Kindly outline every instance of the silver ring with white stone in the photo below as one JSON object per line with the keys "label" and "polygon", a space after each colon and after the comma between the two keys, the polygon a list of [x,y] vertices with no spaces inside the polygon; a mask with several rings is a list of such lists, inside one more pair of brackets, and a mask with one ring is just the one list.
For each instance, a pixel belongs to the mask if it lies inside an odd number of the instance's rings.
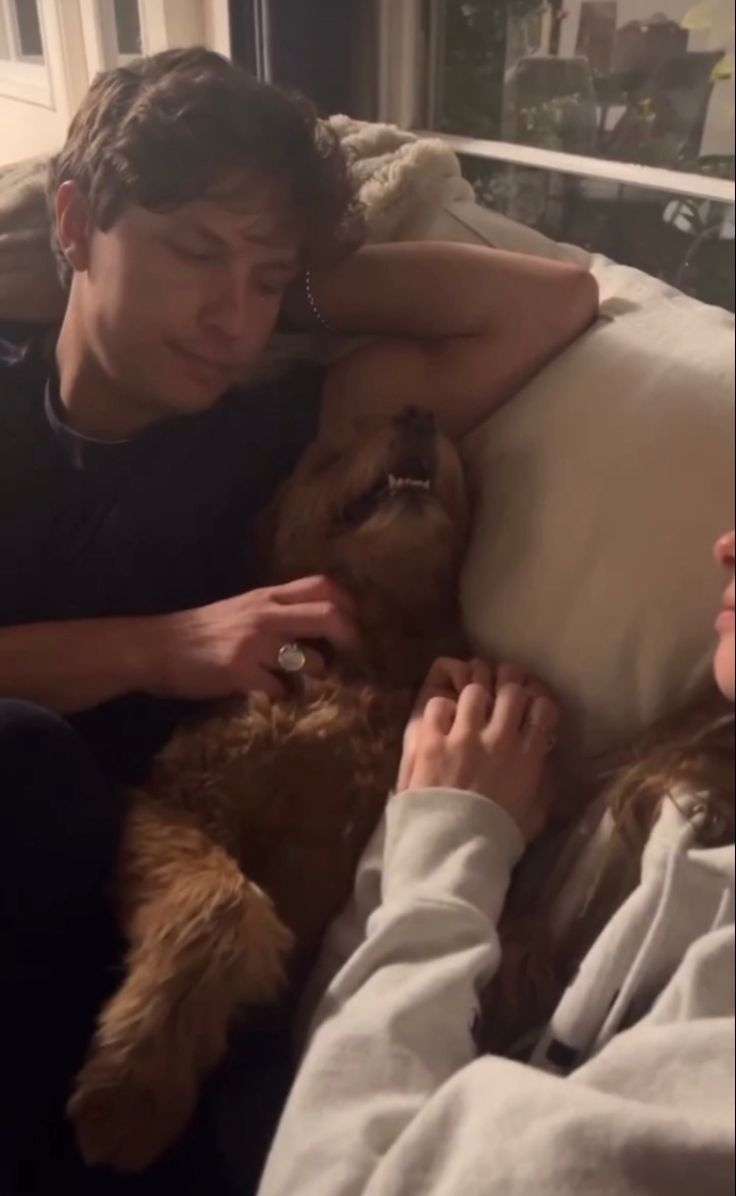
{"label": "silver ring with white stone", "polygon": [[286,674],[296,674],[300,673],[305,669],[307,662],[306,654],[299,644],[295,642],[292,642],[283,644],[279,651],[277,661],[279,669]]}

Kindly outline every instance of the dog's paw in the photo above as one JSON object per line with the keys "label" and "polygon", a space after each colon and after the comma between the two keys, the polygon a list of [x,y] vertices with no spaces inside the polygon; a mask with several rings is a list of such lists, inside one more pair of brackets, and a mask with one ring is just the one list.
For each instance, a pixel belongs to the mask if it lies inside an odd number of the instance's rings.
{"label": "dog's paw", "polygon": [[294,936],[277,915],[269,898],[256,884],[248,881],[249,898],[245,904],[240,938],[237,969],[239,978],[238,988],[240,1001],[244,1004],[268,1004],[281,996],[286,986],[286,972],[288,960],[294,946]]}
{"label": "dog's paw", "polygon": [[75,1091],[68,1105],[68,1114],[74,1126],[80,1152],[87,1166],[104,1166],[120,1172],[139,1173],[155,1162],[182,1133],[193,1111],[194,1098],[190,1093],[172,1092],[153,1071],[150,1060],[135,1061],[107,1058],[104,1051],[97,1051],[89,1060],[80,1074]]}

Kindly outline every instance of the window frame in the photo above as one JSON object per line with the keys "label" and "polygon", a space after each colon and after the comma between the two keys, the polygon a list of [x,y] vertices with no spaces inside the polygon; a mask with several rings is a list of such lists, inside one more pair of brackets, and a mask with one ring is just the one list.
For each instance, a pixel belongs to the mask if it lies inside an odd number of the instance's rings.
{"label": "window frame", "polygon": [[[107,65],[123,65],[135,58],[136,54],[125,54],[119,53],[114,0],[93,0],[95,8],[91,16],[97,23],[99,27],[99,35],[103,49],[104,60]],[[141,0],[136,0],[136,7],[138,12],[142,51],[145,52],[144,33]]]}
{"label": "window frame", "polygon": [[36,0],[44,55],[42,62],[29,61],[17,55],[18,45],[17,15],[12,0],[0,0],[0,16],[8,46],[9,56],[0,58],[0,97],[50,108],[54,107],[49,66],[49,41],[46,25],[46,6],[42,0]]}
{"label": "window frame", "polygon": [[[425,129],[426,120],[433,121],[438,107],[434,66],[441,49],[440,0],[407,0],[406,4],[395,5],[392,0],[377,0],[379,24],[379,119],[409,128],[420,135],[442,140],[457,153],[462,155],[607,182],[617,186],[632,186],[733,205],[736,200],[736,183],[710,176],[543,149],[500,140],[489,140]],[[413,80],[423,93],[424,117],[418,125],[416,118],[417,96],[409,97],[407,80]]]}
{"label": "window frame", "polygon": [[[172,47],[204,43],[226,56],[230,56],[231,46],[228,0],[138,0],[143,55],[153,54]],[[118,55],[113,6],[108,0],[78,0],[84,45],[90,78],[100,71],[123,64],[134,56]]]}
{"label": "window frame", "polygon": [[58,113],[68,120],[76,109],[88,86],[88,74],[81,34],[79,9],[76,3],[65,0],[37,0],[40,30],[44,52],[44,64],[14,62],[4,59],[0,61],[0,94],[2,98],[40,106]]}
{"label": "window frame", "polygon": [[[41,55],[25,55],[22,51],[20,23],[18,13],[18,0],[0,0],[0,7],[5,14],[3,23],[5,27],[7,40],[9,49],[15,52],[8,55],[9,60],[30,65],[44,65],[43,49]],[[38,5],[36,11],[38,15]]]}
{"label": "window frame", "polygon": [[378,42],[378,77],[377,114],[379,120],[396,124],[405,128],[414,128],[427,110],[427,89],[432,72],[429,68],[433,49],[425,19],[425,0],[403,0],[399,5],[393,0],[377,0]]}

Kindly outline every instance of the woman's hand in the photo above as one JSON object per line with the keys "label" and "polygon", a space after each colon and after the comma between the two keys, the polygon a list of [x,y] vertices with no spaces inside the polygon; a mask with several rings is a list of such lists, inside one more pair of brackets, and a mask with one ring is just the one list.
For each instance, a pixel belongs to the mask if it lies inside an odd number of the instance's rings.
{"label": "woman's hand", "polygon": [[525,679],[522,669],[510,664],[501,665],[494,675],[488,666],[479,661],[440,660],[433,667],[422,690],[407,730],[398,789],[453,788],[475,792],[493,800],[511,815],[528,841],[543,831],[548,813],[541,791],[546,762],[554,741],[554,730],[558,721],[557,708],[539,683]]}

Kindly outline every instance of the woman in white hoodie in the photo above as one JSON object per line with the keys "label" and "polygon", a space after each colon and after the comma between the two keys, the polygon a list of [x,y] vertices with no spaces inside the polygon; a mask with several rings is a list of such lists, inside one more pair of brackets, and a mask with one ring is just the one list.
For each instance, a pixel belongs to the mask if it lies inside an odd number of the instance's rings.
{"label": "woman in white hoodie", "polygon": [[[664,1196],[730,1196],[734,1185],[734,943],[733,712],[729,707],[684,721],[657,742],[614,785],[598,815],[599,827],[589,840],[590,870],[562,866],[579,878],[577,892],[559,870],[536,920],[550,929],[548,946],[559,977],[569,980],[547,1024],[514,1059],[479,1051],[482,997],[503,967],[499,925],[513,869],[546,820],[540,786],[557,712],[540,690],[507,666],[491,681],[481,668],[453,662],[436,670],[409,734],[399,787],[358,873],[353,903],[333,929],[324,960],[331,975],[310,1030],[306,1051],[263,1177],[260,1196]],[[732,576],[718,624],[715,676],[722,695],[734,704],[734,533],[718,543],[716,557]],[[638,845],[636,874],[627,892],[621,892],[619,862],[624,841]],[[496,985],[487,1010],[492,1035],[496,1000],[502,1021],[503,991]]]}

